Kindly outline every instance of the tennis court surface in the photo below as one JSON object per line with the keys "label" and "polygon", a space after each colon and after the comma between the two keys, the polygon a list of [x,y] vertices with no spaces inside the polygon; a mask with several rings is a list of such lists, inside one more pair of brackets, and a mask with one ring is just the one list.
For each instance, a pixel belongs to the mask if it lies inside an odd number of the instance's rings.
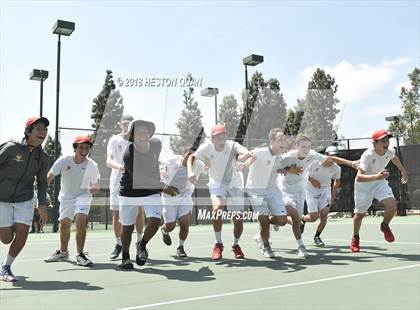
{"label": "tennis court surface", "polygon": [[[148,245],[150,261],[141,267],[136,265],[134,271],[121,271],[118,267],[119,261],[110,261],[108,257],[114,245],[114,238],[111,230],[88,230],[86,248],[95,265],[90,268],[75,265],[75,236],[73,231],[70,244],[70,261],[46,264],[43,259],[59,247],[59,234],[31,234],[25,248],[13,265],[13,271],[18,278],[18,283],[0,283],[0,309],[195,309],[416,309],[420,309],[420,216],[396,217],[390,225],[397,239],[394,243],[387,243],[379,229],[380,218],[365,218],[361,231],[361,253],[352,253],[348,250],[352,229],[351,219],[331,219],[322,235],[326,247],[318,248],[311,244],[316,225],[309,223],[305,227],[304,239],[311,256],[305,259],[297,258],[296,246],[290,226],[280,228],[279,232],[272,232],[272,244],[277,259],[263,258],[252,238],[258,230],[257,223],[245,223],[244,234],[240,243],[247,258],[241,260],[235,259],[229,245],[232,240],[232,225],[223,225],[223,237],[225,248],[222,261],[215,263],[210,258],[214,238],[211,225],[192,226],[185,247],[189,257],[181,260],[175,257],[178,227],[172,235],[173,243],[170,247],[164,245],[159,232]],[[1,258],[5,255],[6,246],[1,245]],[[131,258],[135,256],[135,247],[132,243]]]}

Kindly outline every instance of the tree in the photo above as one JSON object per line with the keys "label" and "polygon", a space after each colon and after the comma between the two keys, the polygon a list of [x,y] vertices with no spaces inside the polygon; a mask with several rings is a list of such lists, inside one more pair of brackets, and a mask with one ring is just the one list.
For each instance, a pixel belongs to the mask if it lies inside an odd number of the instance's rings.
{"label": "tree", "polygon": [[94,140],[94,144],[91,156],[98,164],[101,175],[101,180],[107,181],[110,171],[106,166],[106,150],[108,141],[111,136],[119,131],[118,123],[124,112],[123,99],[116,87],[113,78],[111,70],[106,70],[106,76],[104,84],[99,94],[93,99],[92,112],[91,117],[94,122],[91,127],[94,129],[94,134],[90,137]]}
{"label": "tree", "polygon": [[337,135],[334,129],[333,123],[339,110],[335,107],[339,101],[335,95],[337,91],[338,85],[336,85],[335,79],[324,71],[323,69],[317,68],[308,84],[307,92],[304,100],[299,100],[297,109],[303,111],[304,113],[302,121],[301,132],[312,139],[314,148],[319,149],[325,148],[331,144],[335,140]]}
{"label": "tree", "polygon": [[[241,109],[242,118],[241,119],[237,137],[240,139],[244,137],[246,132],[248,137],[247,146],[258,146],[267,141],[269,131],[273,128],[285,128],[286,124],[286,104],[283,95],[280,91],[280,84],[278,80],[274,78],[272,78],[266,81],[261,72],[256,72],[252,77],[248,87],[249,90],[248,99],[244,91],[243,95],[243,99],[246,104],[247,98],[249,103],[245,105],[246,109]],[[247,128],[245,127],[247,118],[249,122]]]}
{"label": "tree", "polygon": [[[200,110],[199,110],[197,101],[193,98],[194,92],[194,87],[190,87],[183,91],[184,102],[185,108],[182,110],[181,115],[176,125],[178,129],[179,136],[170,136],[170,146],[172,150],[175,154],[182,154],[186,149],[191,147],[200,131],[203,126],[202,123],[202,115]],[[191,80],[192,78],[191,74],[188,74],[186,78],[187,80]],[[205,134],[203,134],[203,139],[205,138]]]}
{"label": "tree", "polygon": [[390,124],[390,130],[404,136],[404,144],[415,144],[420,143],[420,91],[419,93],[420,85],[420,68],[416,68],[408,75],[411,84],[410,88],[402,87],[399,98],[402,100],[402,104],[403,112],[400,118],[396,120]]}
{"label": "tree", "polygon": [[292,109],[288,109],[287,117],[286,126],[284,130],[284,134],[288,136],[295,137],[299,132],[301,125],[302,120],[304,113],[303,111],[296,111]]}
{"label": "tree", "polygon": [[240,118],[238,110],[238,104],[236,98],[232,95],[228,95],[223,98],[223,103],[219,107],[219,112],[218,110],[219,118],[219,123],[223,123],[226,127],[228,131],[229,138],[234,138],[238,128]]}

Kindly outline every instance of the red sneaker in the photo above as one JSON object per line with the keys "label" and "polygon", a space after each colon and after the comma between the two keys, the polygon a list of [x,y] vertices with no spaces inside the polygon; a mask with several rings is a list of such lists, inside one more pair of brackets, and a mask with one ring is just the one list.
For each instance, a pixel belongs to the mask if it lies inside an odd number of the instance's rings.
{"label": "red sneaker", "polygon": [[350,248],[351,252],[360,252],[360,247],[359,243],[360,239],[358,238],[353,237],[351,243]]}
{"label": "red sneaker", "polygon": [[238,244],[234,246],[232,246],[232,250],[234,254],[235,258],[239,259],[244,258],[244,254],[241,249],[241,248]]}
{"label": "red sneaker", "polygon": [[381,225],[380,230],[384,233],[384,237],[386,241],[391,242],[392,242],[396,239],[395,238],[391,230],[388,225]]}
{"label": "red sneaker", "polygon": [[220,260],[222,258],[223,244],[219,243],[216,243],[213,249],[212,255],[212,259],[215,260]]}

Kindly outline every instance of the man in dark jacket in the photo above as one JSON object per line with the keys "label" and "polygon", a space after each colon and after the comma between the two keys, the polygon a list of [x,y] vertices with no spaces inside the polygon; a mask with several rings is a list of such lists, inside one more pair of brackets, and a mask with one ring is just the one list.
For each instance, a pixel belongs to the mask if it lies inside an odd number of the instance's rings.
{"label": "man in dark jacket", "polygon": [[47,135],[47,129],[49,122],[47,118],[34,116],[27,120],[24,134],[26,135],[21,142],[11,141],[0,145],[0,240],[5,244],[11,243],[8,253],[1,264],[0,275],[0,279],[7,282],[12,282],[17,280],[11,270],[11,265],[26,243],[33,214],[33,206],[34,180],[36,179],[38,191],[38,209],[40,216],[41,223],[45,223],[48,219],[46,208],[47,204],[47,188],[48,156],[41,146]]}

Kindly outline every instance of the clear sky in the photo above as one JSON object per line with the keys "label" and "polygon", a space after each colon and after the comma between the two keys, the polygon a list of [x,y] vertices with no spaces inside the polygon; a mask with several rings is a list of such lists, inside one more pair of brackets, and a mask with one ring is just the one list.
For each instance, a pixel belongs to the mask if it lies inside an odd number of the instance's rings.
{"label": "clear sky", "polygon": [[[340,109],[346,103],[338,134],[348,137],[366,137],[375,129],[387,126],[384,117],[400,113],[399,88],[408,82],[407,74],[419,65],[420,1],[165,1],[1,1],[0,82],[0,141],[22,137],[25,119],[39,112],[39,83],[28,79],[32,68],[47,69],[50,75],[44,87],[44,115],[51,120],[50,134],[54,135],[55,112],[56,58],[57,36],[52,34],[52,27],[57,18],[76,22],[76,30],[71,36],[62,38],[60,126],[91,128],[90,111],[93,99],[101,90],[107,69],[113,70],[115,78],[182,78],[190,71],[194,77],[203,78],[203,87],[219,87],[219,103],[224,95],[234,94],[241,105],[240,95],[244,82],[242,58],[252,53],[264,55],[264,63],[250,70],[250,75],[257,69],[267,78],[278,78],[288,106],[293,108],[297,98],[304,97],[307,83],[315,67],[320,66],[336,78],[339,89]],[[176,133],[175,124],[183,107],[181,87],[171,88],[119,87],[127,113],[156,122],[158,132]],[[194,95],[204,116],[203,120],[207,129],[213,124],[214,114],[213,99],[199,96],[200,87]],[[71,139],[80,132],[68,131],[61,133],[64,152],[71,151]]]}

